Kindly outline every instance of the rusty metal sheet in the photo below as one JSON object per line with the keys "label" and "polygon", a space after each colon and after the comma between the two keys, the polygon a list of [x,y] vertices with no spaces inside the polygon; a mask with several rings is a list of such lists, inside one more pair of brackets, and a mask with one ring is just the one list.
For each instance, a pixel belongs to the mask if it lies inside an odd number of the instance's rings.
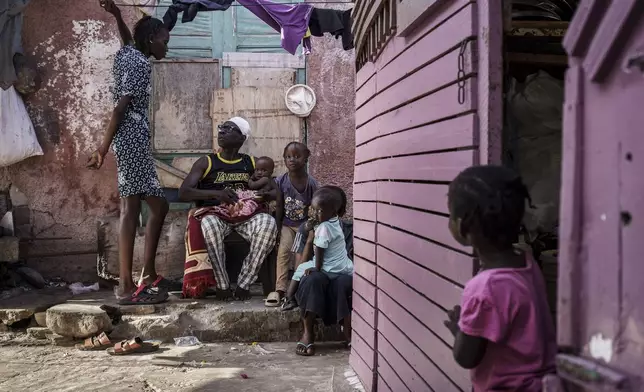
{"label": "rusty metal sheet", "polygon": [[209,108],[212,91],[220,86],[220,73],[218,61],[200,61],[178,60],[172,61],[155,62],[153,66],[153,89],[152,114],[151,118],[153,134],[153,147],[158,152],[169,152],[169,150],[212,150],[213,145],[211,131],[212,125],[209,113]]}

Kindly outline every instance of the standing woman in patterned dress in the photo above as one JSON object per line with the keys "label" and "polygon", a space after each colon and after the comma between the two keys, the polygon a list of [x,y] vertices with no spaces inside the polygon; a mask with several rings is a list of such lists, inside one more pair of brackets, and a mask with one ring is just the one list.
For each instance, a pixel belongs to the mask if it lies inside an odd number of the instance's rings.
{"label": "standing woman in patterned dress", "polygon": [[[119,285],[116,294],[121,304],[159,303],[167,300],[172,283],[155,272],[155,256],[163,223],[169,207],[157,176],[151,150],[151,136],[148,117],[151,75],[150,57],[160,60],[166,56],[169,31],[160,20],[147,16],[138,21],[134,28],[134,38],[124,23],[119,10],[111,0],[100,0],[100,5],[116,18],[123,45],[115,56],[113,68],[115,106],[101,145],[91,156],[87,166],[94,169],[100,169],[111,144],[116,158],[119,194],[121,199],[119,245]],[[137,288],[132,278],[133,248],[142,199],[146,201],[150,209],[145,234],[144,268]]]}

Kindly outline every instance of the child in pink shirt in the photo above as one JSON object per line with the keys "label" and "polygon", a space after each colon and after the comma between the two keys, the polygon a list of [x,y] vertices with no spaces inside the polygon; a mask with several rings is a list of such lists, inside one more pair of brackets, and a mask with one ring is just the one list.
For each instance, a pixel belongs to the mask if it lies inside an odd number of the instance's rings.
{"label": "child in pink shirt", "polygon": [[470,370],[474,392],[496,391],[542,392],[542,376],[555,371],[556,340],[553,321],[547,303],[544,280],[541,271],[530,255],[514,247],[525,210],[525,200],[530,201],[528,192],[520,177],[509,169],[497,166],[477,166],[468,168],[459,174],[449,187],[448,200],[450,215],[450,230],[457,241],[466,246],[472,246],[480,261],[480,272],[467,283],[463,292],[461,305],[448,312],[449,320],[444,323],[455,336],[453,351],[455,360],[463,367]]}

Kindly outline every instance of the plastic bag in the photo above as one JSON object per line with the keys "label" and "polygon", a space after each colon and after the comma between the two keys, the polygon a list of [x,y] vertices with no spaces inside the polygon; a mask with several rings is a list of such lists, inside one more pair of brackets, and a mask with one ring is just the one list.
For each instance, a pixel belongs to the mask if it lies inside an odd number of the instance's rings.
{"label": "plastic bag", "polygon": [[18,95],[13,86],[6,90],[0,89],[0,141],[0,167],[8,166],[26,159],[30,157],[43,155],[43,151],[37,139],[33,126],[21,97]]}
{"label": "plastic bag", "polygon": [[73,295],[75,295],[87,293],[94,291],[99,291],[100,287],[98,282],[92,285],[85,286],[82,282],[77,282],[70,285],[69,284],[69,289],[71,290]]}
{"label": "plastic bag", "polygon": [[182,337],[174,338],[175,344],[176,346],[183,347],[187,347],[201,345],[201,342],[194,336],[186,336]]}

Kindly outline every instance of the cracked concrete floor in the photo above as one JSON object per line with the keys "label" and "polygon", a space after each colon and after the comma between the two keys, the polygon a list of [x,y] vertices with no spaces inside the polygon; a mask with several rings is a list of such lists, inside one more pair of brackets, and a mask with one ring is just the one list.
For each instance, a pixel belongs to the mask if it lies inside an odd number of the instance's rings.
{"label": "cracked concrete floor", "polygon": [[319,345],[316,356],[307,358],[295,356],[293,343],[267,343],[258,345],[224,344],[209,344],[197,347],[177,347],[173,345],[164,345],[157,353],[144,355],[112,356],[103,351],[93,352],[82,352],[72,348],[50,346],[20,346],[12,345],[0,347],[0,391],[81,391],[85,392],[98,391],[179,391],[183,392],[212,391],[244,392],[249,391],[273,392],[320,391],[363,391],[355,376],[348,367],[348,352],[337,345]]}

